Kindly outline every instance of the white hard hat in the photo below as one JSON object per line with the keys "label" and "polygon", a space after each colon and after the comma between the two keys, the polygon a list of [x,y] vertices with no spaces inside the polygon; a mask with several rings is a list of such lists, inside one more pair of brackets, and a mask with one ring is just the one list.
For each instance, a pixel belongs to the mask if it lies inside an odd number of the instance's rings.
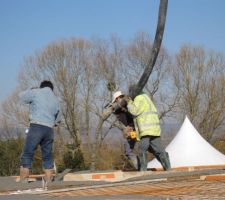
{"label": "white hard hat", "polygon": [[114,103],[117,97],[118,98],[120,96],[125,95],[120,91],[118,91],[113,94],[113,98],[112,103]]}

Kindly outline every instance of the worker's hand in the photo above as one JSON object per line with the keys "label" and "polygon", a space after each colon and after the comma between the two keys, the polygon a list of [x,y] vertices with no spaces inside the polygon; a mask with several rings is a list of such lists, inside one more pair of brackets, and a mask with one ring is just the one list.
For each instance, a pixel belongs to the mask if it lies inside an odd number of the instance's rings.
{"label": "worker's hand", "polygon": [[133,131],[133,128],[129,126],[128,126],[124,128],[123,131],[124,137],[126,138],[130,137],[130,133]]}

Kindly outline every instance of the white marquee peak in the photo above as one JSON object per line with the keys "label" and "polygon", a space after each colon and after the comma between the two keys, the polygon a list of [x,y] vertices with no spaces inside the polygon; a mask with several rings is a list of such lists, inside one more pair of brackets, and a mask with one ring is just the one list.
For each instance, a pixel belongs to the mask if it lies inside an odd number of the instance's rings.
{"label": "white marquee peak", "polygon": [[[221,153],[206,141],[198,132],[195,128],[190,121],[187,116],[186,116],[184,121],[180,129],[170,144],[166,147],[166,151],[169,153],[171,165],[172,168],[185,167],[193,167],[208,166],[212,166],[225,165],[225,155]],[[162,168],[159,162],[155,159],[148,163],[148,168]]]}

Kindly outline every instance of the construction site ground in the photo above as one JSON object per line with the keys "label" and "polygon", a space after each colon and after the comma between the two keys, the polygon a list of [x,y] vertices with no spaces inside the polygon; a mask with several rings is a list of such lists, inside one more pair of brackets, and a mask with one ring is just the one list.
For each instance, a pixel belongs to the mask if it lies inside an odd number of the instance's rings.
{"label": "construction site ground", "polygon": [[199,169],[190,171],[179,170],[172,170],[167,172],[161,171],[155,171],[153,172],[149,171],[145,173],[137,172],[107,171],[108,172],[88,172],[70,173],[66,174],[68,180],[74,178],[78,180],[68,181],[58,180],[49,184],[47,190],[42,189],[42,180],[40,176],[37,176],[36,181],[26,184],[16,182],[16,177],[0,177],[0,199],[9,200],[26,200],[30,199],[34,200],[39,199],[47,200],[48,199],[61,200],[63,199],[68,200],[72,199],[81,200],[91,199],[96,200],[122,200],[127,199],[131,200],[168,199],[225,199],[225,169]]}

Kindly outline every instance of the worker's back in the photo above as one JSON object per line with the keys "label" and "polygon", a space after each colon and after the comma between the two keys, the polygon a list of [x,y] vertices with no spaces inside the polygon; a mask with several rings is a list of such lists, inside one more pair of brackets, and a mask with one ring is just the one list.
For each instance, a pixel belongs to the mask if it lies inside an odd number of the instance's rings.
{"label": "worker's back", "polygon": [[20,99],[22,103],[29,104],[30,106],[30,113],[29,117],[30,123],[41,124],[46,126],[53,127],[59,111],[59,104],[57,99],[52,90],[48,87],[43,87],[45,88],[41,88],[24,91],[25,92],[20,93]]}
{"label": "worker's back", "polygon": [[134,99],[134,101],[130,100],[128,103],[128,111],[133,115],[134,119],[135,129],[138,133],[139,137],[148,136],[146,135],[155,136],[160,136],[160,131],[161,133],[158,115],[156,108],[150,98],[145,93],[141,93],[141,94],[136,96]]}

